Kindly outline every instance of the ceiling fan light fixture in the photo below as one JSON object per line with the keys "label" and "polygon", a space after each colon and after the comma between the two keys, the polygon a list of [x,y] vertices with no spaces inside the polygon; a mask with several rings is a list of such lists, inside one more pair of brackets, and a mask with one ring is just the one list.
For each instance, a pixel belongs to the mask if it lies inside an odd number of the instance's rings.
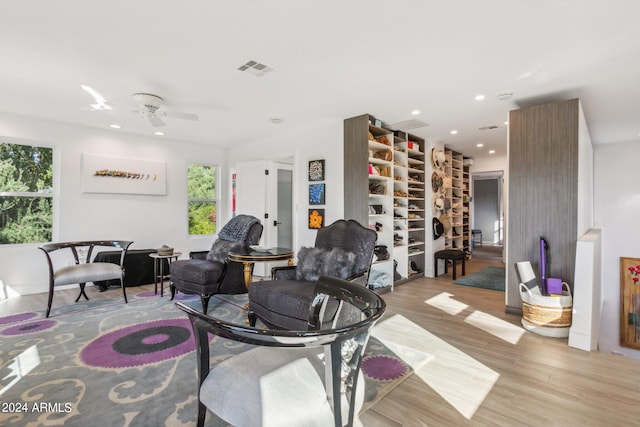
{"label": "ceiling fan light fixture", "polygon": [[196,114],[170,111],[165,111],[161,109],[164,99],[156,95],[145,93],[135,93],[133,96],[134,101],[139,105],[140,109],[139,113],[151,123],[155,127],[165,126],[164,121],[159,117],[170,117],[195,121],[199,121],[199,118]]}

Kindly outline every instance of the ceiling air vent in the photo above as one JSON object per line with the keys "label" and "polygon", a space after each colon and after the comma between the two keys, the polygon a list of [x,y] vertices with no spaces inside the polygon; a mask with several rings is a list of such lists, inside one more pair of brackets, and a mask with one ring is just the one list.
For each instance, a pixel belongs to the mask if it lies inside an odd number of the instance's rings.
{"label": "ceiling air vent", "polygon": [[479,130],[489,130],[498,129],[498,126],[494,125],[492,125],[488,126],[480,127]]}
{"label": "ceiling air vent", "polygon": [[390,126],[392,129],[405,130],[415,129],[429,126],[429,124],[417,119],[411,119],[391,124]]}
{"label": "ceiling air vent", "polygon": [[259,77],[263,76],[269,72],[273,71],[272,68],[264,64],[251,60],[239,67],[238,70],[243,72],[247,72],[255,76]]}

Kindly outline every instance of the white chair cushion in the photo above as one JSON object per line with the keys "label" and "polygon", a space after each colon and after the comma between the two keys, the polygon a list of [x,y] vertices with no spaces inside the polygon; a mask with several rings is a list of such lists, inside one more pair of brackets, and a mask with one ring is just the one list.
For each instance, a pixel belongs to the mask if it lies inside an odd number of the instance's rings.
{"label": "white chair cushion", "polygon": [[[246,352],[229,358],[214,367],[201,386],[200,399],[205,406],[219,417],[236,427],[273,426],[334,426],[333,413],[328,401],[324,385],[324,365],[322,361],[322,350],[266,347],[257,347]],[[356,401],[356,414],[362,405],[364,394],[364,380],[360,373]]]}
{"label": "white chair cushion", "polygon": [[61,268],[54,273],[54,286],[70,284],[91,282],[115,279],[120,279],[123,273],[122,268],[118,265],[111,263],[88,263],[69,266]]}

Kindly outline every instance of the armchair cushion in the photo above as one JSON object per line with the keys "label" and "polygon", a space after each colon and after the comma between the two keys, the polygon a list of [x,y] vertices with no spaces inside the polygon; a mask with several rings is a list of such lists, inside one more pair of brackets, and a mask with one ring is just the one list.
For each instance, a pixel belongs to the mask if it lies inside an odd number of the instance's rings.
{"label": "armchair cushion", "polygon": [[[263,426],[274,426],[291,425],[293,420],[305,420],[304,426],[329,426],[334,425],[333,413],[325,392],[325,369],[322,360],[322,353],[316,349],[287,349],[267,347],[258,347],[225,360],[212,369],[201,386],[200,399],[210,410],[224,420],[230,421],[234,425],[255,425],[258,419]],[[361,408],[364,398],[364,379],[360,371],[358,380],[360,385],[356,391],[355,413]],[[343,408],[348,408],[345,402]],[[242,400],[236,397],[243,396]]]}
{"label": "armchair cushion", "polygon": [[348,279],[354,272],[356,256],[355,254],[336,247],[328,249],[322,248],[311,248],[303,247],[299,250],[298,257],[298,264],[296,270],[296,280],[315,281],[321,276],[337,277],[343,279]]}
{"label": "armchair cushion", "polygon": [[184,260],[174,261],[171,266],[171,272],[175,280],[200,284],[218,283],[224,269],[224,264],[219,262],[213,262],[208,260],[196,259]]}
{"label": "armchair cushion", "polygon": [[[257,282],[249,286],[249,294],[250,308],[260,319],[268,319],[270,324],[278,329],[303,330],[308,329],[309,306],[314,294],[315,286],[314,282],[291,280],[276,280],[265,282]],[[333,301],[329,301],[326,310],[325,317],[330,322],[336,314],[337,304]]]}
{"label": "armchair cushion", "polygon": [[115,279],[119,279],[123,276],[123,271],[120,265],[109,263],[90,263],[86,264],[80,264],[63,267],[54,272],[54,285],[57,286],[69,284],[81,283]]}

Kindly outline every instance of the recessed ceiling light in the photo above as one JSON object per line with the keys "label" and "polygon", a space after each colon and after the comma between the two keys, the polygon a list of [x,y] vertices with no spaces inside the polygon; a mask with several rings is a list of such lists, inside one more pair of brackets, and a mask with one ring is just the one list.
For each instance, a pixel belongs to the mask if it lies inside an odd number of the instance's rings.
{"label": "recessed ceiling light", "polygon": [[273,118],[269,120],[274,124],[278,124],[282,123],[283,119],[279,118]]}
{"label": "recessed ceiling light", "polygon": [[414,115],[419,115],[420,113],[420,111],[418,110],[413,110],[411,114]]}
{"label": "recessed ceiling light", "polygon": [[511,99],[513,95],[513,93],[509,92],[505,92],[507,93],[502,93],[498,95],[497,94],[497,99],[501,101]]}
{"label": "recessed ceiling light", "polygon": [[121,127],[121,125],[115,124],[110,124],[112,125],[108,125],[112,128],[116,129],[120,129]]}
{"label": "recessed ceiling light", "polygon": [[489,150],[489,154],[494,154],[495,152],[495,150]]}
{"label": "recessed ceiling light", "polygon": [[481,94],[479,94],[475,96],[475,100],[477,101],[481,101],[485,99],[485,95]]}
{"label": "recessed ceiling light", "polygon": [[165,133],[161,131],[158,131],[154,132],[154,134],[160,136],[164,136],[165,134]]}
{"label": "recessed ceiling light", "polygon": [[484,145],[485,144],[479,143],[476,145],[478,148],[482,148]]}
{"label": "recessed ceiling light", "polygon": [[454,129],[455,130],[451,130],[450,133],[450,134],[454,135],[458,133],[458,131]]}

